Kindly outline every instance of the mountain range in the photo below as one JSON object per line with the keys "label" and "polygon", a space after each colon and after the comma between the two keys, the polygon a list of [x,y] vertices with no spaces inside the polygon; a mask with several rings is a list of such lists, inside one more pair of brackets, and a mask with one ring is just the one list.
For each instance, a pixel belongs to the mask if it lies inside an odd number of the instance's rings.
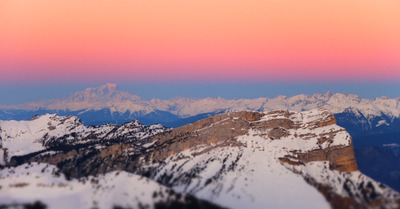
{"label": "mountain range", "polygon": [[[267,111],[282,109],[286,109],[294,111],[301,111],[322,108],[329,110],[332,114],[338,114],[342,113],[353,114],[358,117],[365,117],[366,120],[364,125],[366,129],[372,129],[389,126],[395,119],[400,117],[400,98],[392,98],[382,97],[374,99],[364,99],[352,94],[345,94],[328,92],[324,94],[306,95],[299,95],[291,97],[281,96],[274,98],[242,99],[205,98],[201,99],[187,98],[182,98],[178,97],[168,100],[155,99],[149,100],[143,100],[138,96],[124,91],[118,90],[116,84],[108,84],[95,88],[88,88],[82,91],[71,94],[68,98],[48,100],[8,106],[0,106],[0,119],[4,120],[15,119],[27,119],[38,113],[57,113],[60,115],[78,115],[86,125],[97,125],[107,123],[112,123],[121,124],[136,119],[145,124],[159,123],[168,126],[174,127],[185,124],[189,121],[193,122],[199,118],[203,118],[223,112],[240,111],[244,110]],[[380,120],[374,121],[374,117],[379,117]],[[96,115],[101,115],[101,117],[96,117]]]}
{"label": "mountain range", "polygon": [[281,96],[274,98],[242,99],[206,98],[182,98],[178,97],[167,100],[156,99],[145,100],[136,95],[118,89],[115,84],[108,84],[94,88],[88,88],[82,91],[71,94],[69,97],[10,106],[0,105],[0,120],[26,120],[35,116],[49,113],[61,116],[77,116],[82,121],[82,125],[108,126],[121,125],[136,119],[145,125],[158,124],[168,127],[178,127],[184,125],[222,113],[240,111],[270,111],[284,109],[295,111],[302,111],[320,108],[326,109],[334,115],[339,125],[345,128],[353,138],[356,158],[361,171],[377,180],[387,184],[400,192],[400,154],[399,150],[400,144],[400,98],[381,97],[373,99],[365,99],[352,94],[335,93],[329,92],[324,94],[304,95],[299,95],[291,97]]}
{"label": "mountain range", "polygon": [[173,129],[158,125],[146,126],[134,121],[119,125],[85,126],[78,118],[48,114],[35,117],[27,121],[1,121],[2,162],[3,167],[0,171],[0,205],[5,208],[21,207],[80,208],[398,208],[400,204],[400,194],[385,185],[374,180],[359,171],[353,149],[353,142],[349,132],[336,124],[336,118],[329,111],[322,109],[314,109],[300,112],[284,110],[257,112],[259,111],[239,111],[220,114]]}

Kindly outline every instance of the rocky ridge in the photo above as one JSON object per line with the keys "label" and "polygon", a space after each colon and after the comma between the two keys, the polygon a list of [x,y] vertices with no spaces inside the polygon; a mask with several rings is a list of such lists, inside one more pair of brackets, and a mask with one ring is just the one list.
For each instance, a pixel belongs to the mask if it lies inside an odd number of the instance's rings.
{"label": "rocky ridge", "polygon": [[59,116],[55,114],[46,114],[41,116],[36,116],[27,121],[0,121],[0,148],[2,152],[0,156],[0,161],[2,165],[9,161],[14,156],[22,156],[33,153],[39,153],[47,149],[58,150],[62,150],[66,147],[93,147],[103,145],[115,144],[122,141],[126,143],[139,140],[163,132],[167,130],[164,126],[158,125],[145,126],[137,121],[131,121],[120,126],[113,124],[107,124],[99,126],[84,126],[78,117],[72,116]]}

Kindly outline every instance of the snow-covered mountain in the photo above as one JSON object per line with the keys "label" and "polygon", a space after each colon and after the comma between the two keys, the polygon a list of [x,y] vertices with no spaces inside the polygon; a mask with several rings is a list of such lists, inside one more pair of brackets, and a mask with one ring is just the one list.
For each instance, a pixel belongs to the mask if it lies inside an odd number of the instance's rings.
{"label": "snow-covered mountain", "polygon": [[106,143],[116,143],[120,141],[125,141],[139,140],[163,132],[168,129],[160,125],[145,126],[137,121],[131,121],[120,126],[113,124],[107,124],[99,126],[86,126],[81,123],[80,119],[75,116],[59,116],[55,114],[47,114],[40,116],[36,116],[27,121],[0,121],[0,165],[10,160],[14,156],[18,156],[41,151],[47,148],[51,148],[69,145],[69,146],[86,144],[88,145],[95,144],[99,142]]}
{"label": "snow-covered mountain", "polygon": [[92,110],[98,110],[106,108],[110,108],[112,112],[117,111],[123,113],[127,111],[134,112],[141,112],[148,113],[152,111],[151,107],[147,107],[147,102],[142,101],[140,97],[123,91],[118,90],[116,84],[105,84],[107,85],[100,86],[96,88],[88,88],[83,91],[78,92],[74,93],[67,97],[62,99],[47,100],[38,102],[33,102],[14,106],[10,106],[10,108],[20,109],[27,110],[36,110],[40,109],[57,110],[79,111]]}
{"label": "snow-covered mountain", "polygon": [[[383,203],[383,207],[396,208],[399,194],[367,177],[357,170],[357,166],[354,156],[351,138],[345,130],[335,124],[336,120],[329,112],[321,110],[314,110],[303,112],[276,111],[265,113],[231,113],[200,121],[192,125],[181,127],[185,131],[194,127],[192,131],[196,141],[203,140],[197,147],[189,149],[185,148],[184,142],[179,141],[186,137],[176,137],[177,133],[172,133],[165,138],[156,135],[155,140],[173,140],[183,145],[180,149],[171,145],[166,148],[168,152],[176,153],[167,157],[149,173],[150,177],[181,192],[190,193],[207,200],[214,201],[231,208],[329,208],[313,189],[317,188],[329,201],[331,207],[336,208],[361,207],[371,207],[375,201]],[[344,203],[351,200],[351,206]],[[157,159],[157,154],[152,156]]]}
{"label": "snow-covered mountain", "polygon": [[[324,109],[315,109],[310,111],[296,112],[284,110],[265,112],[233,112],[221,114],[151,136],[110,144],[99,141],[96,149],[86,149],[89,147],[64,147],[63,151],[54,152],[51,146],[39,153],[33,153],[22,156],[14,156],[8,164],[21,169],[37,162],[57,165],[57,169],[73,182],[99,175],[107,181],[119,171],[123,171],[146,177],[180,194],[189,195],[228,208],[396,208],[400,207],[400,194],[358,171],[351,137],[345,129],[337,125],[335,117]],[[13,182],[18,176],[10,174],[10,170],[3,169],[0,176]],[[104,183],[107,188],[114,188],[117,193],[121,191],[129,193],[129,190],[119,189],[119,183]],[[8,193],[10,198],[18,202],[22,201],[15,188]],[[117,201],[108,202],[126,204],[116,194]],[[151,192],[143,192],[146,200]],[[63,195],[73,198],[77,197],[69,193]],[[51,204],[51,200],[46,201],[46,196],[42,202]],[[81,188],[82,184],[76,184],[75,188]],[[36,184],[28,187],[34,189]],[[136,204],[131,202],[130,206]]]}

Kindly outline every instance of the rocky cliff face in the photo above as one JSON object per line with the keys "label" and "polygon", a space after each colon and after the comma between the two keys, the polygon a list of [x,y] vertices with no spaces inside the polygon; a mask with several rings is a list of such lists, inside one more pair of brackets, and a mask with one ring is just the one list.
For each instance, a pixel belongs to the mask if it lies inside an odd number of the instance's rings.
{"label": "rocky cliff face", "polygon": [[[218,115],[154,135],[148,135],[137,140],[120,141],[112,144],[99,140],[96,145],[84,146],[65,146],[61,151],[50,147],[38,154],[32,154],[12,158],[11,165],[17,165],[31,162],[54,163],[65,175],[77,178],[94,175],[103,174],[117,170],[122,170],[147,177],[178,192],[195,196],[229,208],[330,208],[399,208],[399,194],[362,174],[358,170],[353,151],[352,139],[346,130],[336,125],[335,117],[325,110],[320,109],[301,112],[295,112],[283,110],[268,112],[232,112]],[[127,127],[125,132],[134,129]],[[118,128],[112,133],[119,133]]]}

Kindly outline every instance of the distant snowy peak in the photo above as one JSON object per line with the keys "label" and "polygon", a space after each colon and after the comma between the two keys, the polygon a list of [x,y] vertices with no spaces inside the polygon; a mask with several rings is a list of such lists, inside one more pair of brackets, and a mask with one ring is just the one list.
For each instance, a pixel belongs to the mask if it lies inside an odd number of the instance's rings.
{"label": "distant snowy peak", "polygon": [[117,85],[115,84],[105,84],[107,85],[100,86],[96,88],[88,88],[83,91],[77,92],[73,94],[65,99],[66,101],[75,102],[106,102],[110,100],[122,101],[127,100],[136,101],[140,101],[141,99],[139,96],[128,93],[117,89]]}
{"label": "distant snowy peak", "polygon": [[379,116],[383,113],[389,116],[396,117],[400,117],[400,99],[379,98],[373,99],[363,99],[358,97],[357,95],[349,94],[333,93],[329,92],[325,94],[303,95],[299,95],[288,98],[284,97],[277,97],[273,99],[269,99],[263,106],[265,109],[272,110],[278,108],[278,107],[297,111],[314,109],[315,108],[324,108],[335,114],[340,113],[344,111],[349,108],[352,108],[358,110],[366,116],[374,115],[375,116]]}
{"label": "distant snowy peak", "polygon": [[56,110],[67,110],[71,111],[88,110],[95,110],[108,109],[112,112],[118,112],[123,113],[128,111],[133,113],[136,112],[142,112],[145,114],[152,112],[154,110],[148,106],[146,102],[142,100],[139,96],[128,93],[117,89],[117,86],[114,84],[108,84],[95,88],[87,88],[85,91],[77,92],[64,99],[56,100],[49,104],[44,107],[45,109]]}
{"label": "distant snowy peak", "polygon": [[3,160],[7,161],[13,156],[25,155],[34,152],[40,151],[52,146],[81,144],[86,143],[91,143],[103,140],[136,140],[145,138],[163,132],[168,129],[160,125],[145,126],[137,121],[128,122],[120,126],[113,124],[107,124],[99,126],[87,126],[83,125],[78,117],[72,116],[59,116],[55,114],[46,114],[41,116],[36,116],[27,121],[0,121],[0,148],[6,151],[1,158],[6,155]]}
{"label": "distant snowy peak", "polygon": [[150,100],[144,100],[138,96],[124,91],[119,90],[115,84],[107,84],[96,88],[87,88],[86,90],[74,93],[67,98],[28,103],[20,105],[1,107],[2,109],[15,110],[35,111],[39,110],[66,111],[78,112],[78,115],[91,111],[108,110],[113,117],[114,113],[131,115],[135,115],[135,118],[159,111],[170,113],[181,118],[185,118],[201,114],[225,111],[239,111],[246,110],[267,111],[281,109],[287,109],[295,111],[311,110],[317,108],[324,108],[335,114],[344,112],[347,108],[352,108],[367,117],[371,117],[385,115],[389,117],[400,117],[400,98],[392,98],[382,97],[374,99],[364,99],[352,94],[345,94],[328,92],[324,94],[304,95],[305,94],[297,95],[292,97],[280,96],[273,98],[241,99],[206,98],[198,99],[177,97],[169,100],[154,99]]}
{"label": "distant snowy peak", "polygon": [[107,84],[94,88],[88,88],[82,91],[76,92],[65,98],[61,99],[57,99],[34,102],[18,105],[8,107],[8,109],[36,110],[40,109],[49,110],[78,111],[84,112],[90,110],[95,110],[108,109],[112,112],[117,112],[124,113],[128,111],[132,113],[136,112],[140,112],[143,114],[147,114],[155,110],[149,106],[147,101],[142,100],[139,96],[128,93],[124,91],[118,90],[116,84]]}
{"label": "distant snowy peak", "polygon": [[117,89],[117,85],[112,83],[108,83],[104,85],[96,88],[88,88],[84,91],[86,92],[93,93],[97,95],[111,95],[115,93],[116,93]]}
{"label": "distant snowy peak", "polygon": [[362,99],[355,95],[334,94],[325,105],[325,108],[329,109],[332,113],[339,113],[344,111],[345,109],[350,108],[356,109],[366,116],[378,116],[382,115],[382,113],[392,117],[400,117],[400,100],[398,99],[381,98],[371,99]]}

